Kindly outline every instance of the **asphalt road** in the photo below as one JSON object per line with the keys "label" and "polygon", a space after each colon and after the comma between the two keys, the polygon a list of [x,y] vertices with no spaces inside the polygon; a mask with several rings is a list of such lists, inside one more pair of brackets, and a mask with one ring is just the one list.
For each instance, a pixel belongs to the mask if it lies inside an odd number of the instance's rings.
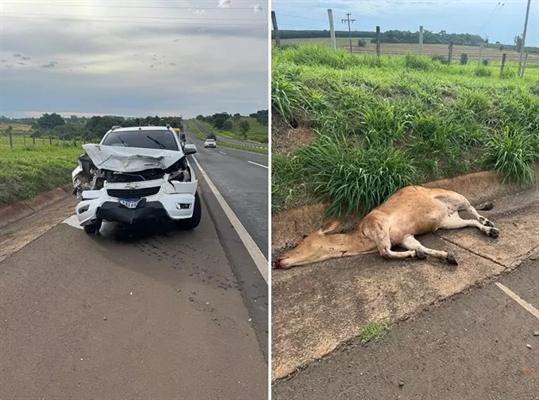
{"label": "asphalt road", "polygon": [[241,222],[267,259],[269,246],[268,215],[269,206],[268,201],[268,178],[269,172],[267,155],[221,147],[204,149],[202,141],[192,134],[186,126],[185,130],[187,142],[196,144],[197,150],[195,157],[201,165],[233,211]]}
{"label": "asphalt road", "polygon": [[[267,399],[267,297],[267,286],[205,182],[201,181],[199,190],[202,198],[202,221],[198,228],[190,232],[181,231],[172,224],[161,224],[153,228],[123,227],[116,224],[104,224],[101,237],[88,236],[78,227],[59,222],[70,216],[76,202],[73,197],[55,205],[56,210],[45,210],[21,222],[18,229],[0,231],[0,240],[24,242],[24,247],[0,262],[0,399],[19,399]],[[46,224],[52,226],[35,236],[27,234]],[[213,169],[205,163],[202,150],[198,159],[203,168]],[[242,180],[240,176],[223,181],[230,185]],[[234,211],[244,215],[236,202]],[[34,224],[24,230],[23,224]],[[219,182],[219,174],[211,177]],[[249,207],[245,215],[254,211]]]}
{"label": "asphalt road", "polygon": [[539,310],[539,258],[534,258],[527,261],[517,270],[503,277],[499,281],[457,296],[410,322],[405,322],[395,326],[383,340],[363,345],[349,346],[308,367],[288,380],[277,381],[272,390],[272,398],[289,400],[304,399],[363,399],[367,400],[392,399],[503,400],[507,399],[530,400],[539,399],[539,337],[532,334],[539,329],[539,319],[502,290],[496,283],[500,283]]}
{"label": "asphalt road", "polygon": [[259,143],[251,141],[247,141],[231,138],[225,137],[215,134],[215,132],[211,132],[205,125],[198,123],[197,119],[190,120],[197,125],[203,132],[207,133],[213,133],[217,139],[221,141],[239,145],[246,146],[264,148],[268,149],[268,145],[263,143]]}

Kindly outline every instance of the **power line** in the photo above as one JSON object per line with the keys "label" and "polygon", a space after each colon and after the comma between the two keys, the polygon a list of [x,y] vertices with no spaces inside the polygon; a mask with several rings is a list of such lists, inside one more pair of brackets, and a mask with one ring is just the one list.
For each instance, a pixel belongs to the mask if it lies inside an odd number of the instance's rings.
{"label": "power line", "polygon": [[223,8],[215,6],[216,7],[201,7],[179,6],[148,6],[126,5],[97,4],[92,3],[84,4],[62,3],[48,3],[50,4],[39,2],[40,3],[22,2],[18,2],[2,1],[2,4],[24,5],[37,6],[51,7],[55,6],[68,7],[88,7],[97,8],[95,7],[104,8],[125,8],[148,9],[167,9],[204,10],[253,10],[255,7],[227,7]]}
{"label": "power line", "polygon": [[[492,19],[496,14],[505,4],[507,0],[503,0],[503,4],[501,0],[500,0],[483,25],[479,30],[479,33],[481,33],[486,26],[490,23]],[[501,3],[501,7],[500,5]],[[499,9],[498,7],[499,5]]]}
{"label": "power line", "polygon": [[[208,18],[176,17],[162,17],[142,16],[138,17],[122,16],[111,16],[108,15],[100,17],[107,18],[117,18],[128,19],[132,20],[134,18],[154,19],[163,20],[197,20],[204,21],[213,20],[222,21],[224,18]],[[32,16],[54,17],[67,18],[76,18],[77,16],[70,15],[54,14],[30,14],[32,13],[16,14],[11,13],[6,15],[9,16],[19,17]],[[268,19],[264,18],[247,19],[245,18],[226,18],[226,21],[254,21],[265,21]]]}
{"label": "power line", "polygon": [[[172,22],[168,23],[147,21],[121,20],[101,20],[97,19],[77,18],[43,18],[35,17],[13,16],[2,16],[1,19],[16,19],[37,20],[52,21],[50,20],[61,21],[78,21],[93,22],[118,23],[141,24],[153,24],[166,25],[164,24],[172,25]],[[241,24],[235,23],[231,24],[217,23],[211,23],[211,26],[247,26],[260,27],[262,24]],[[200,26],[200,23],[194,23],[182,22],[181,25],[191,25]],[[175,26],[179,26],[178,24],[174,24]]]}

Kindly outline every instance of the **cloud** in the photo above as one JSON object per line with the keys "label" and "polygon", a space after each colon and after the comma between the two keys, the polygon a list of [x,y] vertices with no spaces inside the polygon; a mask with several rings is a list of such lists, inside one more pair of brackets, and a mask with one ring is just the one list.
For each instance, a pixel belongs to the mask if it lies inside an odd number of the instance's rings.
{"label": "cloud", "polygon": [[42,65],[42,68],[54,68],[58,63],[54,61],[49,62],[48,64]]}
{"label": "cloud", "polygon": [[[88,7],[57,6],[52,3],[46,7],[31,9],[50,16],[32,19],[27,15],[29,8],[22,5],[2,4],[2,12],[11,15],[20,15],[18,19],[2,18],[2,47],[0,57],[3,61],[1,101],[3,105],[2,114],[6,115],[37,111],[137,115],[180,113],[187,117],[224,111],[246,114],[268,108],[268,66],[267,19],[253,16],[253,11],[260,0],[242,0],[241,6],[229,2],[229,10],[221,10],[217,1],[204,4],[214,7],[203,14],[193,14],[194,8],[181,0],[176,0],[172,8],[170,0],[153,0],[151,5],[164,8],[136,8],[116,9],[99,5]],[[24,67],[8,69],[28,54],[32,59]],[[62,31],[58,30],[59,15],[75,16],[83,21],[61,20]],[[125,0],[108,0],[107,5],[125,5]]]}
{"label": "cloud", "polygon": [[226,8],[230,7],[231,3],[231,0],[218,0],[218,8]]}
{"label": "cloud", "polygon": [[260,7],[260,4],[257,4],[253,6],[253,11],[254,13],[258,13],[262,12],[263,9],[261,5]]}

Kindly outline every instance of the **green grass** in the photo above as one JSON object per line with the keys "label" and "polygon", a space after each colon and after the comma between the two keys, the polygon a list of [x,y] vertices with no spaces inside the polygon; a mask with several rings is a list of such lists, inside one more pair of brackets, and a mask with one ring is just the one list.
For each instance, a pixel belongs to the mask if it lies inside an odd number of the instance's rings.
{"label": "green grass", "polygon": [[256,142],[261,143],[268,143],[268,137],[269,127],[262,125],[257,122],[256,118],[246,117],[240,117],[241,118],[237,119],[232,118],[233,128],[229,130],[218,129],[214,127],[209,123],[204,121],[197,121],[201,124],[206,126],[213,132],[221,136],[240,140],[244,140],[244,137],[239,127],[239,123],[242,121],[246,121],[250,124],[250,129],[247,133],[247,140]]}
{"label": "green grass", "polygon": [[[218,146],[226,147],[236,149],[244,151],[249,151],[261,154],[268,154],[268,150],[266,149],[257,148],[248,146],[244,146],[218,140],[215,140]],[[206,134],[201,131],[195,124],[190,121],[187,121],[190,131],[200,140],[205,141],[207,138]]]}
{"label": "green grass", "polygon": [[0,136],[0,206],[10,204],[20,200],[32,198],[40,192],[56,188],[71,181],[71,171],[77,166],[77,157],[84,153],[79,143],[77,147],[68,142],[59,144],[55,143],[51,146],[47,140],[45,145],[41,140],[36,140],[36,145],[32,145],[31,139],[27,138],[27,143],[25,147],[21,136],[13,136],[13,149],[9,145],[9,139],[5,136]]}
{"label": "green grass", "polygon": [[375,321],[367,324],[361,329],[358,335],[358,339],[361,344],[365,344],[373,340],[380,340],[384,338],[388,332],[390,328],[389,324],[385,322],[381,321]]}
{"label": "green grass", "polygon": [[508,63],[501,78],[498,65],[479,68],[475,65],[445,65],[432,59],[411,54],[391,57],[351,56],[343,50],[333,50],[323,46],[303,46],[274,52],[272,67],[272,113],[293,125],[297,123],[310,127],[314,134],[314,143],[299,148],[289,155],[275,154],[272,159],[272,211],[277,212],[311,202],[329,202],[328,216],[344,216],[352,212],[367,211],[378,205],[399,188],[410,184],[445,178],[486,169],[496,169],[505,181],[527,185],[534,181],[530,166],[539,160],[539,77],[529,74],[523,79],[516,79],[515,66]]}

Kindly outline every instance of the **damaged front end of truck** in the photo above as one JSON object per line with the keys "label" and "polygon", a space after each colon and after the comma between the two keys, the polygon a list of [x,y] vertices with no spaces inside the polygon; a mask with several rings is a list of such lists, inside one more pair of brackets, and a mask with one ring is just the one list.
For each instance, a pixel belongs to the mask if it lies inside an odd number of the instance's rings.
{"label": "damaged front end of truck", "polygon": [[72,172],[73,192],[80,201],[76,207],[76,214],[79,222],[87,233],[98,233],[103,221],[131,224],[166,219],[181,222],[186,229],[194,229],[200,221],[201,206],[197,190],[198,181],[185,155],[196,153],[195,145],[186,145],[180,151],[85,144],[82,148],[86,151],[78,160],[79,166]]}

